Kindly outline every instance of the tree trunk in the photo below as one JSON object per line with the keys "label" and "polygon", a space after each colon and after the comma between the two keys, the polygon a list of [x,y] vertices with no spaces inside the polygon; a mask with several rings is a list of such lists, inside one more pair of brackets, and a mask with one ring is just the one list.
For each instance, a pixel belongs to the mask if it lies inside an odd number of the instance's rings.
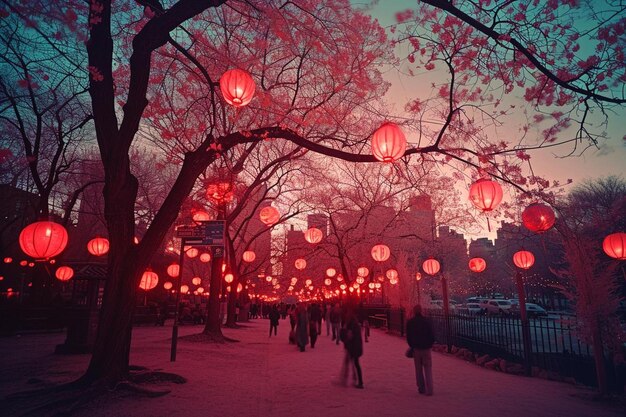
{"label": "tree trunk", "polygon": [[221,265],[222,258],[215,258],[215,249],[212,247],[211,275],[210,282],[210,289],[209,298],[207,304],[207,318],[203,334],[214,336],[218,338],[224,338],[221,331],[220,310],[220,301],[219,296],[221,289],[222,274]]}
{"label": "tree trunk", "polygon": [[601,324],[596,323],[592,336],[592,345],[597,378],[599,393],[603,397],[608,395],[608,391],[607,378],[604,357],[604,349],[601,334]]}
{"label": "tree trunk", "polygon": [[231,265],[231,273],[233,273],[234,278],[232,283],[230,284],[231,290],[228,294],[227,319],[226,323],[226,327],[236,327],[236,309],[237,293],[236,289],[239,282],[239,278],[238,274],[235,274],[235,269],[232,268],[232,266],[236,265],[236,259],[234,247],[232,240],[227,236],[228,252],[228,264]]}

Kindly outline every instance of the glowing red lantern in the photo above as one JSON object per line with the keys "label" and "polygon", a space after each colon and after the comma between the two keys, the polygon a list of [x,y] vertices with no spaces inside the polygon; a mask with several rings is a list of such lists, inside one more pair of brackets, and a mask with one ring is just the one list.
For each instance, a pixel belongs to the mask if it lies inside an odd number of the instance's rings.
{"label": "glowing red lantern", "polygon": [[603,241],[603,249],[606,254],[611,257],[620,260],[626,260],[626,233],[620,232],[607,235]]}
{"label": "glowing red lantern", "polygon": [[208,184],[206,194],[207,198],[214,201],[218,203],[223,203],[232,201],[234,196],[233,187],[230,182],[217,182],[217,183]]}
{"label": "glowing red lantern", "polygon": [[165,282],[163,286],[165,290],[170,290],[173,286],[172,282],[166,281],[168,282]]}
{"label": "glowing red lantern", "polygon": [[173,263],[169,265],[167,269],[167,273],[170,277],[175,278],[179,276],[180,268],[179,264]]}
{"label": "glowing red lantern", "polygon": [[243,285],[240,283],[238,283],[236,290],[237,293],[240,293],[243,289]]}
{"label": "glowing red lantern", "polygon": [[101,256],[105,254],[109,251],[109,243],[108,239],[100,237],[96,237],[87,243],[87,248],[89,252],[93,255],[97,256]]}
{"label": "glowing red lantern", "polygon": [[432,276],[436,275],[440,270],[440,264],[436,259],[432,258],[430,258],[423,262],[422,269],[428,274]]}
{"label": "glowing red lantern", "polygon": [[200,277],[196,277],[192,278],[192,284],[198,286],[196,285],[200,285],[202,281]]}
{"label": "glowing red lantern", "polygon": [[256,257],[255,252],[249,250],[244,252],[242,258],[244,261],[250,263],[254,261]]}
{"label": "glowing red lantern", "polygon": [[383,262],[389,259],[390,255],[390,251],[389,247],[383,244],[378,244],[371,248],[371,255],[374,260],[378,262]]}
{"label": "glowing red lantern", "polygon": [[198,291],[196,292],[200,294],[204,293],[205,289],[202,287],[198,287],[196,291]]}
{"label": "glowing red lantern", "polygon": [[356,278],[356,283],[360,285],[364,283],[365,279],[365,278],[360,276]]}
{"label": "glowing red lantern", "polygon": [[198,249],[191,247],[193,248],[190,248],[185,251],[186,255],[190,258],[195,258],[198,254],[199,253]]}
{"label": "glowing red lantern", "polygon": [[210,261],[211,259],[211,255],[208,253],[202,253],[199,258],[201,262],[206,263]]}
{"label": "glowing red lantern", "polygon": [[56,278],[61,281],[67,281],[71,279],[74,275],[74,271],[71,267],[67,266],[61,266],[56,270],[55,275]]}
{"label": "glowing red lantern", "polygon": [[326,270],[326,274],[327,276],[332,278],[333,277],[336,275],[336,271],[335,269],[331,267]]}
{"label": "glowing red lantern", "polygon": [[390,280],[394,280],[398,278],[398,274],[397,270],[394,269],[390,269],[386,271],[386,277]]}
{"label": "glowing red lantern", "polygon": [[469,191],[469,198],[473,205],[484,212],[493,211],[500,203],[503,196],[503,192],[501,187],[497,182],[487,179],[480,179],[472,184]]}
{"label": "glowing red lantern", "polygon": [[261,209],[259,215],[262,222],[268,226],[271,226],[277,223],[280,218],[280,214],[277,209],[271,206],[268,206]]}
{"label": "glowing red lantern", "polygon": [[404,155],[406,148],[406,139],[401,129],[395,123],[386,122],[373,133],[371,144],[372,152],[375,158],[383,162],[393,162]]}
{"label": "glowing red lantern", "polygon": [[324,283],[326,286],[330,286],[332,284],[332,280],[330,278],[326,278],[324,281]]}
{"label": "glowing red lantern", "polygon": [[156,273],[149,269],[148,269],[143,273],[139,286],[140,288],[146,291],[150,290],[154,288],[155,288],[158,283],[158,276]]}
{"label": "glowing red lantern", "polygon": [[225,72],[221,77],[219,81],[221,91],[224,98],[227,103],[235,107],[242,107],[248,104],[253,98],[255,91],[255,85],[254,81],[248,72],[238,69],[232,69]]}
{"label": "glowing red lantern", "polygon": [[415,278],[418,283],[422,278],[422,274],[419,272],[417,272]]}
{"label": "glowing red lantern", "polygon": [[27,266],[28,264],[29,263],[25,260],[23,260],[19,262],[20,266]]}
{"label": "glowing red lantern", "polygon": [[5,257],[4,259],[4,263],[10,263],[14,260],[10,257]]}
{"label": "glowing red lantern", "polygon": [[19,236],[19,243],[22,251],[32,258],[43,260],[56,256],[64,250],[68,242],[68,235],[66,229],[60,224],[50,221],[39,221],[26,226],[21,232]]}
{"label": "glowing red lantern", "polygon": [[486,268],[486,262],[483,258],[477,257],[470,259],[469,264],[469,269],[474,272],[479,273],[485,270]]}
{"label": "glowing red lantern", "polygon": [[296,260],[294,264],[295,264],[296,269],[301,270],[302,270],[305,268],[306,268],[307,263],[305,259],[300,258]]}
{"label": "glowing red lantern", "polygon": [[369,271],[367,267],[359,267],[357,270],[357,275],[363,277],[365,277],[369,275]]}
{"label": "glowing red lantern", "polygon": [[522,213],[522,221],[525,227],[532,232],[539,233],[549,230],[555,224],[555,214],[552,208],[544,204],[538,203],[534,203],[526,207]]}
{"label": "glowing red lantern", "polygon": [[230,284],[231,283],[234,281],[234,275],[231,273],[226,273],[224,277],[225,282]]}
{"label": "glowing red lantern", "polygon": [[206,212],[201,210],[199,210],[192,213],[192,220],[195,222],[207,221],[211,220],[211,219],[210,215]]}
{"label": "glowing red lantern", "polygon": [[180,292],[181,294],[185,294],[189,292],[189,286],[187,285],[182,285],[180,288]]}
{"label": "glowing red lantern", "polygon": [[535,259],[533,254],[528,251],[522,250],[517,252],[513,256],[513,260],[515,265],[519,268],[524,269],[528,269],[533,266]]}
{"label": "glowing red lantern", "polygon": [[323,237],[323,234],[321,230],[314,227],[313,227],[311,228],[310,228],[304,232],[304,236],[306,241],[312,244],[320,243]]}

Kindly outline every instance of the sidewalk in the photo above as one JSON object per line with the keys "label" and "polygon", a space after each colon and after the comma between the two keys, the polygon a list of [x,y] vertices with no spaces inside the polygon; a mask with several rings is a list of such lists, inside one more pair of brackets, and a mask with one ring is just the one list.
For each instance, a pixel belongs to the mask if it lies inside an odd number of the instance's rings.
{"label": "sidewalk", "polygon": [[[242,329],[224,329],[224,334],[241,342],[221,345],[180,341],[176,363],[169,362],[171,327],[139,327],[134,330],[131,364],[176,373],[188,379],[187,384],[167,386],[173,391],[164,397],[148,399],[124,396],[114,401],[94,403],[72,415],[94,417],[131,417],[222,416],[263,417],[334,416],[397,417],[411,416],[508,417],[579,417],[624,416],[623,411],[584,399],[591,391],[570,385],[541,379],[516,376],[488,370],[453,357],[433,352],[434,395],[428,398],[417,393],[412,361],[404,357],[406,345],[402,338],[374,330],[369,343],[364,344],[364,355],[361,360],[365,389],[361,390],[336,385],[343,355],[343,347],[332,342],[323,329],[315,348],[302,353],[287,343],[288,320],[281,320],[277,337],[268,338],[269,321],[259,319],[246,324]],[[53,355],[54,346],[64,340],[62,333],[0,338],[0,395],[41,387],[37,380],[60,382],[79,376],[86,366],[89,355]],[[181,335],[199,333],[202,326],[182,326]]]}

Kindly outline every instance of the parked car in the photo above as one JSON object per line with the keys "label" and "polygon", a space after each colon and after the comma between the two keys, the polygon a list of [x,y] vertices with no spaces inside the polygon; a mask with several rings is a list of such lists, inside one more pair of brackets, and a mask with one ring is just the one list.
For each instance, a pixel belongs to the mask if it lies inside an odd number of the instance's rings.
{"label": "parked car", "polygon": [[[546,317],[548,314],[546,310],[542,307],[534,303],[526,303],[526,310],[528,318],[542,317]],[[511,307],[511,313],[519,316],[519,305]]]}
{"label": "parked car", "polygon": [[509,300],[499,299],[489,299],[485,306],[488,314],[492,314],[509,315],[511,312],[511,304]]}
{"label": "parked car", "polygon": [[466,303],[465,307],[466,309],[467,314],[472,316],[479,315],[483,314],[484,312],[479,303]]}

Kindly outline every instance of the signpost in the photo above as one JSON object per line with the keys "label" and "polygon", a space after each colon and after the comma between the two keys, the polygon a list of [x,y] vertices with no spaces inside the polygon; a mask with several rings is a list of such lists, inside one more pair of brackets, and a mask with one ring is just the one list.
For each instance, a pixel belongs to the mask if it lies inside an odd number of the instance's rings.
{"label": "signpost", "polygon": [[202,221],[196,226],[181,226],[176,229],[176,237],[181,239],[179,268],[178,285],[172,334],[171,353],[170,359],[173,363],[176,359],[179,317],[180,289],[182,285],[184,254],[184,250],[185,246],[209,246],[214,247],[212,262],[214,262],[213,258],[224,258],[224,242],[225,220],[211,220],[209,221]]}

